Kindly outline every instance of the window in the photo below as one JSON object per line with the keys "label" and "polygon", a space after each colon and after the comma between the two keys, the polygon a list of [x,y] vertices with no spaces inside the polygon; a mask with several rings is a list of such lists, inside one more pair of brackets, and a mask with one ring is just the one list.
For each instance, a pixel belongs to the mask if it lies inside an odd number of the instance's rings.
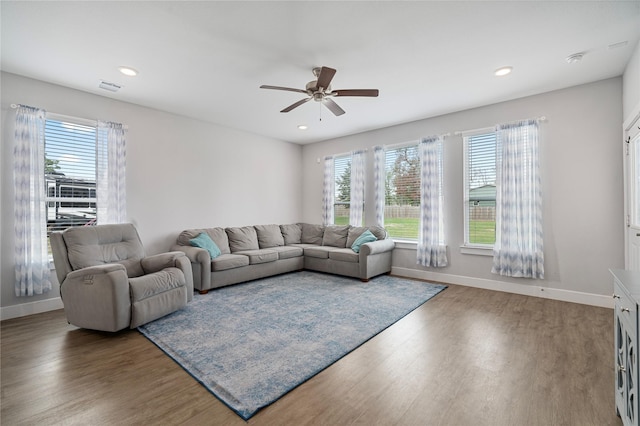
{"label": "window", "polygon": [[411,145],[385,149],[385,192],[384,225],[388,232],[390,237],[398,239],[417,240],[419,232],[420,212],[420,163],[417,143]]}
{"label": "window", "polygon": [[335,181],[334,186],[334,224],[339,225],[345,225],[349,224],[350,213],[349,213],[351,194],[351,155],[347,155],[343,156],[338,156],[334,158],[334,177]]}
{"label": "window", "polygon": [[476,246],[494,246],[496,231],[495,227],[496,197],[496,132],[483,132],[478,134],[464,136],[464,178],[465,188],[464,192],[465,224],[465,245]]}
{"label": "window", "polygon": [[45,125],[45,169],[47,234],[56,231],[60,231],[69,227],[94,225],[96,221],[96,160],[97,130],[95,125],[91,126],[84,124],[52,119],[47,119]]}

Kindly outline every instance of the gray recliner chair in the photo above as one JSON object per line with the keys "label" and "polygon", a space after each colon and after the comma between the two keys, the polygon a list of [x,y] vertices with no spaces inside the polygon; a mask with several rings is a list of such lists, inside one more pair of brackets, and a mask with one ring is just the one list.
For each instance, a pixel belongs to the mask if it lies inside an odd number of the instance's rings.
{"label": "gray recliner chair", "polygon": [[193,298],[193,279],[190,261],[183,252],[171,252],[145,257],[144,249],[136,229],[132,224],[114,224],[69,228],[62,232],[52,233],[50,238],[54,261],[65,312],[69,323],[82,328],[114,332],[128,327],[135,328],[182,308]]}

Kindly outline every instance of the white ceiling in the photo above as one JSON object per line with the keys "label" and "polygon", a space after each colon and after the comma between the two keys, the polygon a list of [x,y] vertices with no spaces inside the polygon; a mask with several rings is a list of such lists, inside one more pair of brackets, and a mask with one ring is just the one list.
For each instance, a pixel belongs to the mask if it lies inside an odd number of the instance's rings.
{"label": "white ceiling", "polygon": [[[621,75],[640,38],[640,1],[482,1],[416,2],[394,1],[310,2],[306,1],[210,2],[203,1],[117,2],[15,2],[1,1],[1,70],[128,102],[167,111],[287,141],[303,144],[398,124]],[[313,78],[312,67],[325,65],[338,70],[331,85],[336,89],[379,88],[379,98],[335,98],[347,113],[337,118],[319,104],[312,101],[284,115],[280,110],[305,96],[297,93],[259,89],[261,84],[301,88]],[[124,86],[115,94],[97,87],[101,79]],[[137,69],[141,73],[135,78],[122,76],[117,68],[123,64]],[[511,76],[496,78],[492,71],[506,65],[514,66]],[[564,60],[569,54],[587,52],[582,62],[569,64]],[[628,40],[627,45],[612,49],[607,46]],[[309,125],[308,131],[297,130],[299,124]]]}

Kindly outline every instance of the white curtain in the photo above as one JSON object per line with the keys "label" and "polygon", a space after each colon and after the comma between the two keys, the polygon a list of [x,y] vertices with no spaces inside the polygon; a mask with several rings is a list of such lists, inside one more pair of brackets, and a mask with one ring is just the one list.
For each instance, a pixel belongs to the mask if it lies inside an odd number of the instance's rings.
{"label": "white curtain", "polygon": [[515,123],[497,126],[497,151],[496,168],[497,172],[496,217],[496,240],[493,251],[493,263],[492,272],[500,275],[540,279],[544,279],[542,220],[542,199],[538,152],[538,124],[536,120],[528,120]]}
{"label": "white curtain", "polygon": [[422,139],[419,145],[419,152],[421,168],[421,192],[419,237],[417,249],[417,263],[424,266],[433,267],[443,267],[448,265],[446,250],[444,230],[442,184],[442,146],[443,138],[439,136]]}
{"label": "white curtain", "polygon": [[331,156],[327,156],[324,160],[323,191],[322,214],[323,225],[330,225],[334,223],[334,158]]}
{"label": "white curtain", "polygon": [[14,201],[15,239],[15,296],[31,296],[51,291],[51,286],[46,233],[45,184],[44,145],[45,111],[35,108],[19,106],[15,117],[14,179],[15,197]]}
{"label": "white curtain", "polygon": [[380,146],[373,147],[374,153],[374,170],[375,192],[375,204],[376,224],[379,226],[384,226],[384,217],[386,189],[386,172],[385,168],[386,160],[384,147]]}
{"label": "white curtain", "polygon": [[125,177],[126,165],[126,143],[125,130],[122,124],[109,122],[98,122],[97,131],[98,136],[97,153],[97,224],[123,223],[127,220],[126,211],[126,181]]}
{"label": "white curtain", "polygon": [[362,226],[364,203],[365,175],[365,170],[366,152],[362,150],[358,151],[353,151],[351,155],[351,170],[350,193],[350,212],[349,223],[353,226]]}

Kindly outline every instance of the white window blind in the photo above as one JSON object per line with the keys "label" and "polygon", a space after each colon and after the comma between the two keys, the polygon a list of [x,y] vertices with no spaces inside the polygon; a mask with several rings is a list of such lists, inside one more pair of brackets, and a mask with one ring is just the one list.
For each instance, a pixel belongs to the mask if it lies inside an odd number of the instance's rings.
{"label": "white window blind", "polygon": [[51,119],[47,119],[45,126],[45,172],[47,223],[48,232],[64,230],[68,227],[94,225],[96,221],[96,147],[97,139],[96,126]]}
{"label": "white window blind", "polygon": [[392,148],[385,148],[385,198],[384,225],[391,238],[417,240],[419,232],[420,198],[420,162],[417,143],[411,145]]}
{"label": "white window blind", "polygon": [[495,132],[483,133],[464,137],[465,151],[465,245],[493,245],[495,241],[496,176],[496,136]]}
{"label": "white window blind", "polygon": [[334,206],[334,223],[337,225],[344,225],[349,224],[350,192],[351,178],[351,155],[346,155],[344,156],[336,156],[334,159],[334,171],[335,187]]}

